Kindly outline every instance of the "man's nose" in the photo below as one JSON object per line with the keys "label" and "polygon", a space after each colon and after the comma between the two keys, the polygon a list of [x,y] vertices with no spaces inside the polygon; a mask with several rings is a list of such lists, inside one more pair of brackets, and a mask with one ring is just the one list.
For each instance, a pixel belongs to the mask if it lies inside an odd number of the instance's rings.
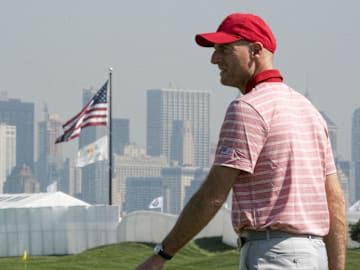
{"label": "man's nose", "polygon": [[214,64],[218,64],[220,60],[220,57],[218,52],[214,51],[211,57],[211,63]]}

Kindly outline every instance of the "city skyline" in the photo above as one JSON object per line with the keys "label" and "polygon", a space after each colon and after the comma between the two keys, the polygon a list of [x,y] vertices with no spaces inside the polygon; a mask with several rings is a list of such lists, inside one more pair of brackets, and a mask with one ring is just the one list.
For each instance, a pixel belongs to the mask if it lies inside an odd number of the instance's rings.
{"label": "city skyline", "polygon": [[[52,113],[48,111],[48,106],[44,106],[46,107],[46,111],[42,111],[42,115],[36,117],[36,121],[34,123],[34,157],[33,162],[36,162],[39,158],[39,154],[40,154],[38,145],[40,133],[41,133],[39,125],[43,122],[42,118],[51,116],[57,118],[61,125],[67,121],[63,116],[57,113]],[[90,130],[86,129],[81,131],[83,135],[78,138],[73,139],[62,144],[62,147],[65,149],[64,158],[69,158],[74,161],[77,157],[76,156],[77,151],[81,148],[81,142]],[[343,151],[341,143],[339,145],[339,135],[337,135],[336,149],[336,153],[334,152],[340,159],[352,161],[352,153],[350,152],[346,158],[342,155]],[[8,99],[0,99],[0,101],[6,102],[10,101],[10,102],[14,101],[19,102],[23,104],[32,104],[33,102],[29,101],[24,101],[19,97],[8,97]],[[129,132],[132,121],[132,118],[119,118],[113,116],[113,122],[120,121],[127,121],[127,132]],[[135,144],[144,149],[147,149],[147,144],[138,144],[128,133],[128,144]],[[322,113],[326,120],[334,121],[332,117],[328,117],[329,113],[325,111],[320,110],[318,111]],[[356,116],[356,112],[360,110],[360,106],[355,109],[350,118],[352,122],[354,116]],[[189,89],[176,89],[166,88],[166,90],[181,91],[194,91]],[[333,122],[338,132],[344,132],[339,130],[337,122]],[[115,141],[112,143],[119,144],[123,143],[121,137],[120,141]],[[210,140],[209,145],[216,144],[216,141]],[[104,129],[100,129],[101,134],[107,131]],[[91,91],[91,89],[84,88],[83,91]],[[349,132],[351,133],[353,126],[350,126]],[[86,102],[86,97],[88,96],[83,97],[83,102]],[[352,146],[352,142],[350,141],[347,143]],[[146,119],[144,125],[146,130]],[[36,103],[33,109],[36,110]],[[149,92],[154,89],[148,89]],[[212,128],[212,123],[210,123],[210,127]],[[54,146],[55,144],[55,138],[54,140]],[[90,141],[86,143],[92,143]],[[353,147],[351,151],[354,151]],[[211,111],[211,105],[210,108]]]}
{"label": "city skyline", "polygon": [[[360,4],[354,0],[341,4],[335,0],[329,0],[292,2],[281,0],[272,3],[256,0],[249,2],[232,1],[228,3],[217,2],[209,3],[205,0],[180,2],[160,0],[153,3],[135,1],[127,2],[110,0],[105,3],[98,1],[65,1],[50,3],[44,0],[25,1],[17,0],[1,3],[0,30],[3,34],[3,41],[0,45],[2,53],[0,91],[7,91],[9,98],[19,98],[24,102],[35,102],[35,123],[42,119],[42,103],[47,102],[50,113],[59,113],[64,122],[81,108],[81,90],[91,87],[98,89],[107,77],[108,67],[113,66],[114,112],[113,117],[130,119],[131,141],[145,148],[146,136],[146,93],[147,89],[172,87],[186,89],[209,90],[211,97],[211,142],[216,142],[221,122],[228,103],[237,96],[239,91],[220,85],[217,67],[210,64],[211,49],[200,48],[195,45],[194,37],[197,33],[214,31],[224,17],[233,12],[250,12],[262,16],[272,28],[278,41],[278,47],[275,57],[275,67],[281,71],[287,84],[303,94],[308,93],[312,101],[320,111],[326,112],[339,128],[338,150],[343,159],[351,159],[351,115],[360,105],[358,100],[356,67],[360,57],[352,51],[360,42],[356,27],[360,23],[357,11]],[[65,149],[77,149],[78,141],[66,143]]]}
{"label": "city skyline", "polygon": [[[209,93],[200,91],[165,89],[154,89],[148,91],[148,127],[151,131],[148,140],[150,148],[146,150],[131,146],[129,139],[128,119],[115,119],[115,133],[111,132],[116,143],[124,142],[113,149],[118,149],[113,153],[120,154],[114,159],[129,158],[136,158],[137,163],[136,172],[145,166],[145,160],[153,158],[154,163],[159,158],[167,162],[162,162],[162,169],[171,168],[207,168],[211,165],[207,162],[211,155],[209,151],[210,145],[207,134],[209,129],[208,117],[209,105]],[[56,183],[60,190],[67,193],[76,190],[73,195],[89,203],[106,203],[109,193],[108,176],[109,169],[106,162],[95,162],[82,169],[80,178],[71,178],[71,175],[81,173],[71,169],[76,161],[62,156],[62,145],[54,144],[56,138],[61,134],[59,118],[48,114],[46,106],[44,121],[38,123],[39,150],[39,159],[33,161],[36,165],[35,170],[25,165],[18,164],[10,173],[4,186],[5,192],[24,192],[25,188],[29,192],[47,191],[51,183]],[[358,186],[357,166],[359,162],[355,154],[355,178],[353,178],[353,167],[352,162],[343,160],[339,157],[337,149],[337,126],[325,113],[321,112],[328,125],[328,132],[337,166],[340,181],[346,197],[347,204],[354,201],[355,196],[359,199],[359,192],[349,187]],[[16,129],[22,130],[24,126],[35,125],[34,120],[23,122],[29,118],[24,118],[23,109],[29,106],[33,108],[34,103],[23,103],[18,100],[0,101],[0,120],[6,123],[10,120],[16,123]],[[124,201],[126,174],[121,177],[123,169],[119,169],[119,163],[115,168],[112,182],[116,188],[111,192],[120,204]],[[104,135],[104,128],[90,128],[83,130],[78,142],[79,148],[83,149],[84,145],[91,143],[98,137]],[[194,150],[194,157],[198,156],[197,162],[191,158],[183,161],[184,148],[179,146],[186,142],[191,142],[190,138],[200,138],[193,147],[186,145]],[[85,89],[83,93],[83,103],[87,104],[93,94],[92,90]],[[353,130],[356,138],[359,131],[357,118],[354,122]],[[16,143],[4,145],[14,151]],[[28,153],[27,149],[20,147],[20,154]],[[1,164],[6,166],[5,162],[12,162],[7,159],[3,159]],[[128,154],[122,157],[126,146]],[[81,191],[76,188],[80,180]],[[359,147],[356,140],[352,147]],[[29,149],[34,148],[27,142]],[[1,169],[7,174],[5,167]],[[26,184],[22,179],[26,176]],[[129,167],[123,171],[129,172]],[[109,203],[113,204],[110,196]],[[137,177],[146,175],[132,175]],[[189,129],[184,133],[184,128]],[[20,134],[26,135],[27,131]],[[168,178],[164,178],[165,183]]]}

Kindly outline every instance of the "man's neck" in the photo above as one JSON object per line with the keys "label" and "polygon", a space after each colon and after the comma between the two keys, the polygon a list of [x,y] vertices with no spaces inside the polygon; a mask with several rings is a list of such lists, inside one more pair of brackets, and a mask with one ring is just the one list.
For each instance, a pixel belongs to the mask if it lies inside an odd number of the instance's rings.
{"label": "man's neck", "polygon": [[283,80],[283,78],[279,71],[275,69],[266,69],[260,72],[259,72],[255,75],[253,77],[247,84],[245,91],[240,91],[244,94],[248,93],[249,92],[258,84],[264,82],[282,82]]}

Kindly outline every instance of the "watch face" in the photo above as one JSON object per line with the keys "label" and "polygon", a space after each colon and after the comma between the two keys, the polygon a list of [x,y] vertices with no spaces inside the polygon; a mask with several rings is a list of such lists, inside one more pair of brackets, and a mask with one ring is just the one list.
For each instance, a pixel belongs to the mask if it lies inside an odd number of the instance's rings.
{"label": "watch face", "polygon": [[158,255],[167,260],[169,260],[173,257],[172,256],[164,252],[164,245],[163,247],[162,243],[157,244],[154,248],[154,254],[157,255]]}
{"label": "watch face", "polygon": [[163,248],[161,244],[157,244],[154,248],[154,253],[157,254],[163,249]]}

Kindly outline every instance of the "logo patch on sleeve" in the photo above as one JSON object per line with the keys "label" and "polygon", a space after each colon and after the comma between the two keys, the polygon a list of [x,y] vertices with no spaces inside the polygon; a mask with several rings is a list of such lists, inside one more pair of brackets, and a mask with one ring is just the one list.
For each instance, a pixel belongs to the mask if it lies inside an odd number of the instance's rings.
{"label": "logo patch on sleeve", "polygon": [[232,154],[233,153],[233,149],[229,147],[225,146],[220,146],[220,149],[219,154],[223,156],[228,156]]}

